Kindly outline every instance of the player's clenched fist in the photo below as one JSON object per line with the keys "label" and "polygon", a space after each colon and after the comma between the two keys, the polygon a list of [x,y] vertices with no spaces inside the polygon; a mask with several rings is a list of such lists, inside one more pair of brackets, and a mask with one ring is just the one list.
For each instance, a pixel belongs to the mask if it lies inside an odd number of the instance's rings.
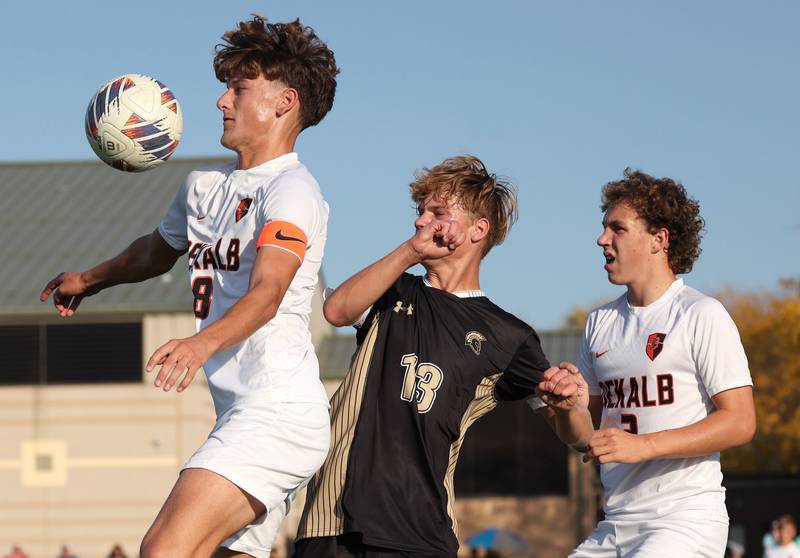
{"label": "player's clenched fist", "polygon": [[52,293],[54,306],[59,314],[63,317],[69,317],[74,314],[83,297],[93,294],[84,280],[81,273],[71,272],[61,272],[47,284],[40,295],[40,301],[44,302]]}
{"label": "player's clenched fist", "polygon": [[437,221],[432,221],[417,229],[416,233],[409,241],[410,247],[420,260],[440,258],[450,254],[466,240],[466,233],[460,224],[455,221]]}
{"label": "player's clenched fist", "polygon": [[543,378],[536,389],[536,395],[547,405],[554,409],[568,411],[574,408],[587,409],[589,402],[588,387],[576,366],[569,362],[561,362],[558,366],[554,366],[545,371]]}

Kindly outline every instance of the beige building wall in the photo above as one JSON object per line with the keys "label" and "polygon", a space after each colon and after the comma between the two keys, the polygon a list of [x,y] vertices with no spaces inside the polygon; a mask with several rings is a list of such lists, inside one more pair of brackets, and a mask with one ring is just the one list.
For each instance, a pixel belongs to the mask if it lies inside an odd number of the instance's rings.
{"label": "beige building wall", "polygon": [[[62,544],[68,544],[81,558],[104,557],[114,543],[121,543],[129,556],[136,556],[141,539],[175,481],[180,466],[205,438],[214,420],[213,404],[206,388],[204,375],[199,374],[189,389],[180,394],[155,389],[148,377],[142,384],[7,387],[0,389],[0,426],[3,442],[0,446],[0,555],[5,555],[12,544],[18,544],[33,558],[53,558]],[[173,337],[184,337],[194,332],[194,320],[190,314],[164,314],[143,319],[143,362],[164,341]]]}

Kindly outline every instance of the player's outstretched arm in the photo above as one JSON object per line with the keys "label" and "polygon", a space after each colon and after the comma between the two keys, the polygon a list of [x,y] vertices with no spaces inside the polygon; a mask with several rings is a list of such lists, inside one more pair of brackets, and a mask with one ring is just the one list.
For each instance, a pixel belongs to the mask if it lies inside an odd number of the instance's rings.
{"label": "player's outstretched arm", "polygon": [[543,378],[536,389],[536,394],[548,407],[539,411],[554,431],[564,443],[580,451],[585,451],[594,431],[592,419],[590,412],[590,399],[586,382],[575,365],[569,362],[563,362],[556,366],[552,367],[545,371]]}
{"label": "player's outstretched arm", "polygon": [[173,385],[178,384],[177,391],[182,391],[189,385],[199,369],[212,355],[243,341],[275,316],[282,300],[301,263],[295,254],[266,244],[260,248],[251,273],[249,291],[241,298],[218,320],[193,336],[183,339],[173,339],[158,348],[148,360],[146,370],[150,372],[160,365],[160,369],[154,381],[156,387],[163,387],[164,391],[169,391]]}
{"label": "player's outstretched arm", "polygon": [[441,258],[453,252],[455,248],[464,242],[466,235],[457,222],[438,222],[434,221],[418,229],[414,236],[381,259],[362,270],[344,282],[330,295],[326,298],[323,308],[325,319],[333,325],[339,327],[354,324],[363,314],[398,278],[404,271],[426,259]]}
{"label": "player's outstretched arm", "polygon": [[708,455],[751,442],[756,430],[756,419],[751,386],[745,386],[724,391],[712,397],[716,409],[707,417],[691,425],[681,428],[638,435],[614,428],[598,430],[589,442],[590,449],[584,457],[584,461],[632,463],[662,458],[681,458]]}
{"label": "player's outstretched arm", "polygon": [[177,260],[185,251],[175,250],[162,238],[158,230],[133,241],[128,247],[115,257],[105,261],[84,272],[62,272],[48,282],[40,295],[40,301],[44,302],[52,294],[56,310],[63,317],[72,316],[83,298],[97,293],[104,289],[118,284],[139,282],[165,273],[171,269]]}

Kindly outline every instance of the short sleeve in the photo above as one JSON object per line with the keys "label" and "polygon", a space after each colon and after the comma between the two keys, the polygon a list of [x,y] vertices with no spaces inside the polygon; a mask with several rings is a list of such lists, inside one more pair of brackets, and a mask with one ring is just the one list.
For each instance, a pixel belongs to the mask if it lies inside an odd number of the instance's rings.
{"label": "short sleeve", "polygon": [[511,361],[498,382],[495,390],[495,394],[498,400],[515,400],[529,398],[542,378],[543,374],[550,366],[541,347],[538,335],[532,330],[525,340],[519,347]]}
{"label": "short sleeve", "polygon": [[692,345],[692,353],[700,378],[704,385],[708,394],[712,396],[729,389],[753,385],[745,352],[735,323],[720,302],[707,296],[692,307],[694,327],[691,331]]}
{"label": "short sleeve", "polygon": [[589,387],[589,395],[601,395],[600,386],[597,381],[597,376],[594,372],[594,368],[592,365],[592,352],[589,346],[589,341],[594,334],[594,327],[597,317],[597,310],[589,313],[586,319],[586,324],[583,329],[583,339],[581,339],[581,345],[578,351],[578,357],[575,364]]}
{"label": "short sleeve", "polygon": [[593,367],[590,348],[589,344],[591,319],[588,319],[586,325],[585,332],[582,338],[577,358],[576,366],[584,379],[587,383],[590,396],[597,396],[601,395],[601,390],[595,373]]}
{"label": "short sleeve", "polygon": [[[316,188],[307,181],[292,173],[286,173],[276,178],[269,188],[265,198],[256,201],[256,236],[258,240],[258,247],[269,245],[295,253],[302,260],[306,249],[310,247],[324,226],[326,212],[324,201]],[[302,250],[298,250],[298,243],[302,244]]]}
{"label": "short sleeve", "polygon": [[188,248],[187,217],[187,208],[188,192],[191,181],[191,173],[184,180],[161,222],[158,227],[159,233],[165,241],[173,248],[177,250],[185,250]]}

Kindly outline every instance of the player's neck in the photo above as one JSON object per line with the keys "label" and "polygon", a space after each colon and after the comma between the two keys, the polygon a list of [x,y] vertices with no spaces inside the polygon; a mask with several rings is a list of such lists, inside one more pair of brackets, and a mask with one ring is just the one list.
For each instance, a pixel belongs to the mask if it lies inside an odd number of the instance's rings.
{"label": "player's neck", "polygon": [[637,280],[627,284],[627,300],[630,305],[636,307],[642,307],[647,306],[657,300],[666,292],[676,279],[675,274],[669,269],[667,270],[660,270],[637,279]]}
{"label": "player's neck", "polygon": [[238,158],[238,163],[237,168],[241,170],[246,170],[257,166],[281,156],[294,151],[296,136],[286,135],[278,138],[273,135],[256,144],[245,146],[237,150]]}
{"label": "player's neck", "polygon": [[472,265],[464,265],[466,262],[454,261],[449,261],[446,257],[425,266],[427,274],[426,275],[428,281],[432,287],[449,292],[470,291],[476,291],[481,290],[479,276],[479,261]]}

